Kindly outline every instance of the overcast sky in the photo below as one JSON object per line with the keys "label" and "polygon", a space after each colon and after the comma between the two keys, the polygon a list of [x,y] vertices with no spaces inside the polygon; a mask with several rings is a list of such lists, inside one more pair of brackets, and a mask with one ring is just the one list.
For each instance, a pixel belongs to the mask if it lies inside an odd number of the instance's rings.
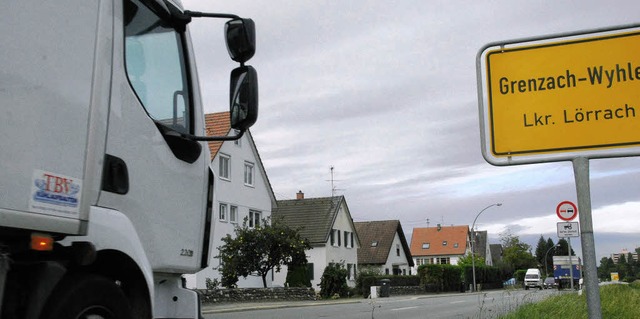
{"label": "overcast sky", "polygon": [[[231,13],[254,19],[257,29],[257,53],[249,63],[257,69],[260,83],[260,114],[257,124],[251,130],[277,199],[292,199],[300,189],[307,198],[331,196],[330,169],[333,165],[336,193],[346,197],[354,221],[400,219],[409,241],[414,227],[445,225],[471,225],[478,212],[494,203],[503,203],[502,207],[490,207],[478,218],[477,230],[489,230],[490,243],[498,243],[500,234],[507,229],[534,247],[540,235],[557,241],[555,207],[563,200],[577,201],[572,164],[568,162],[502,167],[493,167],[481,155],[475,56],[484,45],[491,42],[636,23],[640,22],[640,1],[628,1],[302,1],[298,0],[238,1],[183,0],[186,10]],[[640,246],[640,158],[591,160],[591,193],[597,258]],[[191,24],[206,112],[225,111],[228,104],[228,72],[237,65],[228,59],[222,38],[222,22],[198,19]],[[581,255],[580,238],[573,238],[572,246]]]}

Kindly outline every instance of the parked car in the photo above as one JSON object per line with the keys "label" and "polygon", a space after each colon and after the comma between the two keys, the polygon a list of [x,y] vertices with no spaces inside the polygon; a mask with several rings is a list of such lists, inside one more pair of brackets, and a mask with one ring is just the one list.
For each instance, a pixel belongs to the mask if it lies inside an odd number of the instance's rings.
{"label": "parked car", "polygon": [[550,289],[558,287],[554,277],[546,277],[544,281],[544,288],[546,289]]}
{"label": "parked car", "polygon": [[516,280],[515,278],[511,278],[507,280],[502,284],[506,287],[507,286],[514,286],[516,284]]}

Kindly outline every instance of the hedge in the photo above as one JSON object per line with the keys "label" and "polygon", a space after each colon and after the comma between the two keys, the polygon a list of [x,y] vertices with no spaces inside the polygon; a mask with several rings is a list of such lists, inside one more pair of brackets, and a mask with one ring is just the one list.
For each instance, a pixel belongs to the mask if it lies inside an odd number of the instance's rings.
{"label": "hedge", "polygon": [[462,268],[456,265],[442,264],[431,264],[427,265],[421,265],[418,269],[418,274],[421,281],[421,285],[425,286],[426,291],[431,292],[459,291],[462,283]]}

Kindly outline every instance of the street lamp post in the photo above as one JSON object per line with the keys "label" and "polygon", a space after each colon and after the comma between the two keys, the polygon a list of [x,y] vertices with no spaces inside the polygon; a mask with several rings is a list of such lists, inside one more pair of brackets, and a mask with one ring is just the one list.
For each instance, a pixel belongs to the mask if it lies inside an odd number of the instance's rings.
{"label": "street lamp post", "polygon": [[501,203],[496,203],[488,206],[481,210],[476,216],[473,222],[471,230],[472,236],[473,237],[470,243],[471,244],[472,260],[472,269],[473,283],[472,292],[476,292],[477,288],[476,284],[475,263],[475,249],[474,245],[475,239],[475,230],[474,232],[475,224],[476,222],[481,213],[493,206],[500,206],[503,204]]}
{"label": "street lamp post", "polygon": [[560,247],[561,246],[559,243],[549,248],[545,254],[545,269],[546,277],[548,277],[548,269],[547,256],[549,252],[553,249]]}

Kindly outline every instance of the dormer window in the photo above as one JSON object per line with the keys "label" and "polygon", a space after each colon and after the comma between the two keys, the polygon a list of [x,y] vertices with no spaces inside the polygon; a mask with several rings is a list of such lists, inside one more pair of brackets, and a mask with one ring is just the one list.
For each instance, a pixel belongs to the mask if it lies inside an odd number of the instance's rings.
{"label": "dormer window", "polygon": [[377,247],[378,245],[378,241],[372,241],[371,246],[372,247]]}
{"label": "dormer window", "polygon": [[453,247],[456,248],[460,247],[459,246],[459,244],[458,243],[454,243]]}
{"label": "dormer window", "polygon": [[422,245],[422,249],[429,249],[430,247],[430,243],[423,243]]}
{"label": "dormer window", "polygon": [[442,242],[443,247],[444,246],[447,246],[447,241],[446,240]]}

